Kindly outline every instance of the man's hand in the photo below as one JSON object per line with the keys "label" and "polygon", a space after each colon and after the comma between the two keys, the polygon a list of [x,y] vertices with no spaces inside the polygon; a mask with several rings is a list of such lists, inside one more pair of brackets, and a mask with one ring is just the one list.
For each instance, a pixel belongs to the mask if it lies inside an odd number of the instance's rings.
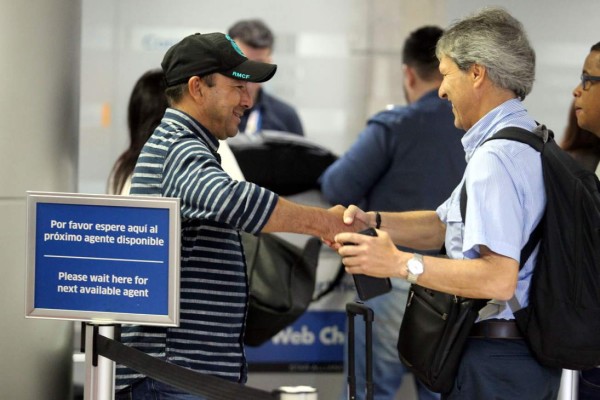
{"label": "man's hand", "polygon": [[345,266],[347,272],[353,274],[363,274],[376,277],[406,277],[405,265],[412,254],[399,251],[393,243],[388,233],[381,230],[377,230],[377,237],[345,232],[335,236],[338,254],[342,257],[342,261]]}
{"label": "man's hand", "polygon": [[358,222],[364,224],[365,228],[367,227],[374,226],[374,224],[371,224],[371,219],[369,213],[366,212],[354,205],[350,205],[345,211],[343,216],[344,224],[351,225]]}
{"label": "man's hand", "polygon": [[337,205],[327,210],[327,212],[334,216],[333,224],[328,227],[327,235],[321,237],[322,241],[331,248],[336,249],[340,246],[334,240],[335,235],[341,232],[357,232],[368,227],[363,221],[357,218],[346,222],[345,217],[347,212],[346,208],[340,205]]}
{"label": "man's hand", "polygon": [[[335,213],[341,213],[340,216],[346,226],[353,228],[351,229],[344,229],[338,232],[356,232],[375,225],[372,222],[370,213],[366,213],[355,205],[351,205],[347,208],[340,205],[336,205],[328,210]],[[334,240],[326,240],[326,238],[322,238],[323,242],[331,248],[337,251],[341,245]]]}

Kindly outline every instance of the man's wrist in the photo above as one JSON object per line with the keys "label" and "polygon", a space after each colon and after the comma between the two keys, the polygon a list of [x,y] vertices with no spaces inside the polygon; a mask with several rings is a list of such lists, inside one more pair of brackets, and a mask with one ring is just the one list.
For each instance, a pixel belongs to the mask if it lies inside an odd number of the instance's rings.
{"label": "man's wrist", "polygon": [[424,271],[424,260],[422,254],[414,253],[412,258],[407,261],[406,267],[407,277],[406,276],[407,281],[413,284],[416,284],[419,277]]}

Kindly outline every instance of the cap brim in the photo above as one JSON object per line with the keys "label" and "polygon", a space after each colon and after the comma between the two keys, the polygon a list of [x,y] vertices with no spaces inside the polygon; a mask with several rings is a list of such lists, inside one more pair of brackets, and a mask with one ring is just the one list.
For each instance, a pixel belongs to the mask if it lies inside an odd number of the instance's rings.
{"label": "cap brim", "polygon": [[277,65],[273,64],[258,62],[250,60],[247,60],[230,70],[221,73],[235,79],[258,83],[267,81],[273,77],[277,69]]}

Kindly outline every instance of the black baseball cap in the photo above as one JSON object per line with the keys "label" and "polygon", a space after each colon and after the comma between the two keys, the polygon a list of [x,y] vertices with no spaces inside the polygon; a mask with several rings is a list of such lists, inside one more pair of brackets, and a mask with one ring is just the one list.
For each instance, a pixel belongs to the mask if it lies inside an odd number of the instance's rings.
{"label": "black baseball cap", "polygon": [[253,82],[265,82],[273,77],[277,69],[276,65],[249,60],[233,40],[229,36],[222,33],[213,33],[203,34],[197,33],[186,37],[171,47],[165,55],[161,65],[165,75],[168,87],[187,82],[191,76],[204,76],[216,72],[235,79]]}

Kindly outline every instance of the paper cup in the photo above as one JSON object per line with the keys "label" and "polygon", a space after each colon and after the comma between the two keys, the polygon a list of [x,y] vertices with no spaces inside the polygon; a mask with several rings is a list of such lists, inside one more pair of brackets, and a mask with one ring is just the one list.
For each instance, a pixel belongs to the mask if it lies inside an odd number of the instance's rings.
{"label": "paper cup", "polygon": [[317,389],[312,387],[306,386],[283,386],[279,388],[274,392],[279,395],[278,400],[318,400],[318,396]]}

